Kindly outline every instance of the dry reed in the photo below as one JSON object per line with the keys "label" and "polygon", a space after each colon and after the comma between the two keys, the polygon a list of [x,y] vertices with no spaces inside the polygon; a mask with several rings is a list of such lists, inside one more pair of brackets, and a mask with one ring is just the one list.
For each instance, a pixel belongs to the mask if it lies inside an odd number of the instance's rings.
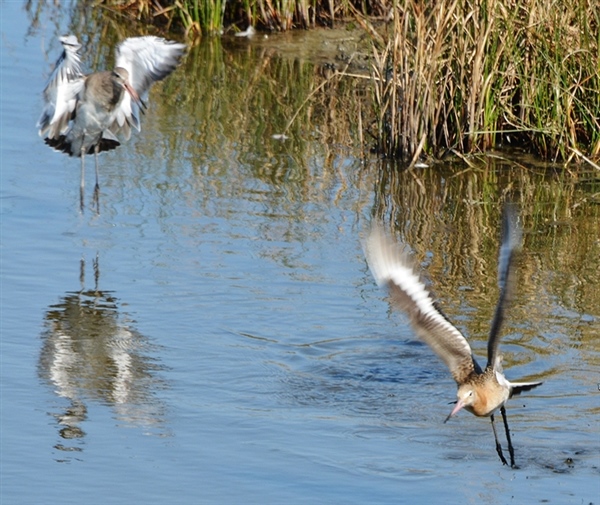
{"label": "dry reed", "polygon": [[417,0],[399,0],[394,9],[394,18],[385,44],[373,39],[373,96],[377,111],[376,132],[378,151],[387,157],[413,162],[422,154],[439,158],[447,152],[471,153],[501,146],[523,146],[546,158],[567,159],[579,151],[594,156],[600,155],[600,102],[597,97],[600,86],[600,61],[598,55],[598,29],[600,10],[595,2],[580,0],[569,3],[556,1],[550,5],[542,0],[513,1],[485,0],[441,0],[425,6]]}

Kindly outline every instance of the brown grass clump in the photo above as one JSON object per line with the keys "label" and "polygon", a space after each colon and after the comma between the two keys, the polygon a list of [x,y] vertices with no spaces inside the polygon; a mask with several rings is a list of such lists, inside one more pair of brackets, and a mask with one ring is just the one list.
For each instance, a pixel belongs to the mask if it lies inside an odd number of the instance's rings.
{"label": "brown grass clump", "polygon": [[575,153],[584,152],[596,157],[600,152],[600,102],[597,97],[600,86],[600,61],[598,55],[598,30],[600,11],[597,3],[586,0],[548,3],[542,0],[510,1],[488,0],[442,0],[425,5],[415,0],[400,0],[394,10],[389,33],[380,40],[373,39],[373,95],[377,110],[377,128],[378,150],[386,156],[411,162],[424,154],[440,158],[447,151],[468,153],[506,145],[527,146],[544,158],[567,159]]}

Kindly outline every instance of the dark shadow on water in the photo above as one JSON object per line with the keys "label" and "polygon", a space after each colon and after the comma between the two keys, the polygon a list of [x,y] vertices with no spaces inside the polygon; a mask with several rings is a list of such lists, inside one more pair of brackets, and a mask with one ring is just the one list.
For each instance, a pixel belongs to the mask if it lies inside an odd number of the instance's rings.
{"label": "dark shadow on water", "polygon": [[156,395],[168,386],[158,373],[166,368],[154,357],[157,346],[134,328],[134,323],[126,313],[121,312],[119,300],[111,291],[99,289],[100,270],[98,256],[93,261],[94,284],[92,288],[86,288],[85,276],[86,270],[85,259],[80,260],[80,290],[66,292],[57,303],[49,307],[44,317],[45,329],[41,336],[42,344],[38,365],[39,377],[50,386],[61,402],[51,402],[53,411],[49,413],[55,420],[60,440],[54,447],[59,451],[75,453],[83,451],[86,433],[84,428],[92,404],[110,406],[116,422],[143,429],[145,433],[165,435],[165,406]]}

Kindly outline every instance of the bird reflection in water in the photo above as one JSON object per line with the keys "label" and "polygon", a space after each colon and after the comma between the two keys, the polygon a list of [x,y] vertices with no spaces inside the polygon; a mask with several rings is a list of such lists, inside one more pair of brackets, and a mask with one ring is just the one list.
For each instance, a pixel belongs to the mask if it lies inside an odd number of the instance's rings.
{"label": "bird reflection in water", "polygon": [[133,321],[120,312],[118,300],[111,291],[98,289],[100,274],[97,256],[93,261],[94,289],[85,289],[85,259],[80,262],[80,290],[66,293],[57,304],[51,305],[45,315],[45,329],[42,335],[43,343],[39,360],[39,373],[41,378],[53,387],[55,393],[69,403],[57,413],[51,413],[58,423],[61,441],[54,447],[59,450],[77,452],[83,449],[85,432],[82,426],[88,419],[88,406],[93,403],[110,406],[117,421],[143,428],[147,433],[166,435],[164,424],[165,407],[156,396],[157,392],[165,388],[165,381],[158,376],[158,372],[165,369],[153,356],[158,347],[133,328]]}

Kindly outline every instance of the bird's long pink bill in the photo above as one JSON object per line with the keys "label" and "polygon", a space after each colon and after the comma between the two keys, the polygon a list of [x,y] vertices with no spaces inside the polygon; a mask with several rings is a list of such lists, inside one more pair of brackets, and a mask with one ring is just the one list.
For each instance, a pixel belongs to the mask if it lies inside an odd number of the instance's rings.
{"label": "bird's long pink bill", "polygon": [[129,83],[126,82],[122,84],[126,90],[130,95],[132,99],[144,114],[145,110],[146,108],[147,110],[147,106],[145,103],[140,97],[137,92]]}
{"label": "bird's long pink bill", "polygon": [[449,419],[455,415],[464,407],[464,403],[460,400],[458,400],[455,406],[451,412],[444,421],[445,424]]}

